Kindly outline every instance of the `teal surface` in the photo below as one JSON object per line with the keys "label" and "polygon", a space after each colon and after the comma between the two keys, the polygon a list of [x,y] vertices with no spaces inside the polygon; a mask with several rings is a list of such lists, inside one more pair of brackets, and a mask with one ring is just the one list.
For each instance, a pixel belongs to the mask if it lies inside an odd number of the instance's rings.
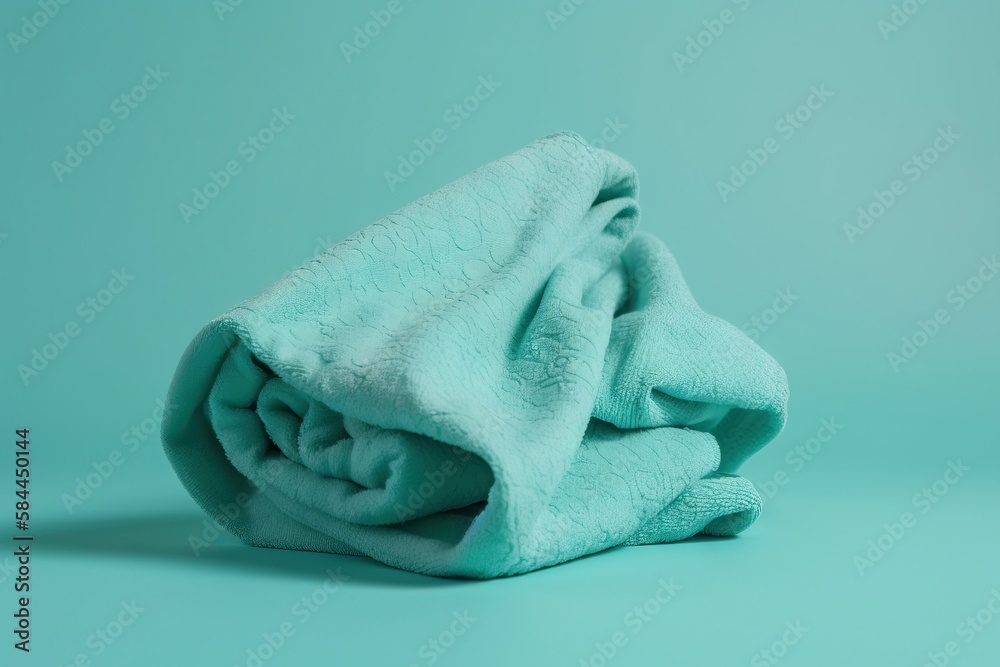
{"label": "teal surface", "polygon": [[[8,437],[7,535],[13,534],[15,427],[31,428],[32,653],[13,650],[13,555],[0,557],[3,664],[441,665],[488,664],[650,665],[995,664],[1000,653],[1000,488],[996,426],[1000,284],[994,257],[1000,247],[997,4],[990,2],[650,2],[364,3],[211,3],[52,3],[17,0],[0,7],[6,50],[0,58],[4,215],[0,224],[3,327],[2,422]],[[740,326],[787,370],[792,393],[787,430],[742,467],[766,500],[761,518],[739,537],[620,549],[513,579],[469,583],[430,579],[353,557],[248,548],[213,527],[178,482],[158,443],[162,398],[181,353],[201,325],[367,223],[540,136],[566,128],[603,143],[636,166],[641,182],[642,228],[667,241],[701,307]],[[43,5],[55,14],[26,28]],[[194,555],[192,536],[209,545]]]}

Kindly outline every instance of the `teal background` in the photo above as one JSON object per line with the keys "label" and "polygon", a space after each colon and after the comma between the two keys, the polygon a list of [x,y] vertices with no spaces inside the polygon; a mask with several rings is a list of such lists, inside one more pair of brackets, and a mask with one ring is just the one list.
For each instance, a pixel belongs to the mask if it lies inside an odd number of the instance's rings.
{"label": "teal background", "polygon": [[[288,620],[297,630],[264,665],[431,665],[425,646],[466,610],[477,620],[433,664],[601,665],[596,646],[623,630],[628,638],[607,665],[756,665],[796,620],[809,630],[779,658],[782,665],[922,665],[954,640],[953,665],[996,666],[1000,650],[1000,613],[968,639],[958,626],[1000,590],[1000,452],[996,430],[1000,280],[991,280],[958,311],[947,295],[1000,249],[998,3],[928,1],[892,33],[879,28],[893,13],[892,2],[563,2],[566,21],[550,22],[559,2],[460,3],[401,0],[402,11],[348,63],[340,46],[388,2],[244,2],[223,14],[208,0],[176,3],[69,2],[15,52],[8,35],[0,46],[2,191],[0,259],[4,321],[0,386],[7,467],[13,469],[14,428],[28,426],[32,439],[33,635],[31,656],[11,649],[12,578],[0,568],[3,664],[69,665],[81,654],[94,665],[247,664],[247,653]],[[742,469],[765,493],[766,508],[759,522],[738,538],[621,549],[515,579],[470,583],[424,578],[356,558],[250,549],[223,535],[196,557],[187,544],[204,519],[167,464],[152,420],[132,453],[122,434],[151,420],[184,347],[204,323],[370,221],[544,134],[569,128],[594,139],[616,119],[622,130],[608,145],[639,169],[643,227],[668,241],[702,307],[739,325],[764,316],[770,323],[757,339],[788,371],[792,394],[787,430]],[[873,226],[849,243],[843,226],[899,177],[907,189]],[[243,170],[187,225],[177,208],[234,158]],[[60,183],[51,165],[106,116],[115,129]],[[724,202],[716,183],[772,136],[781,148]],[[440,126],[448,139],[392,191],[383,174]],[[902,172],[903,165],[948,126],[961,137],[914,183]],[[909,362],[894,370],[886,358],[940,308],[950,317]],[[82,504],[68,511],[62,498],[117,449],[125,460]],[[238,145],[267,124],[275,106],[296,116],[252,162],[245,162]],[[17,370],[72,320],[81,331],[27,384]],[[133,599],[145,611],[98,656],[87,640]],[[856,558],[908,510],[916,521],[872,567],[859,571]],[[824,84],[833,95],[787,141],[774,125]],[[76,309],[124,267],[135,279],[89,322]],[[170,74],[122,121],[112,102],[141,82],[147,65]],[[682,590],[636,631],[624,618],[671,577]],[[321,587],[329,567],[351,578],[303,623],[292,606]],[[735,18],[679,72],[673,56],[727,8]],[[491,75],[501,85],[454,129],[442,115]],[[958,460],[970,470],[924,513],[913,498]],[[0,29],[17,33],[39,5],[19,0],[0,5]],[[800,469],[795,453],[831,418],[844,426]],[[797,296],[782,314],[768,314],[779,289]],[[14,505],[12,472],[1,495]]]}

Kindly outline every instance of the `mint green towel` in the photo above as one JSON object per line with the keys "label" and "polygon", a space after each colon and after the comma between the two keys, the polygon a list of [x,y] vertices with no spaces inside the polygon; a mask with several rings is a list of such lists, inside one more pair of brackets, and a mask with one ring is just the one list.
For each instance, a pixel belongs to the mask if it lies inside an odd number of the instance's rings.
{"label": "mint green towel", "polygon": [[162,436],[168,457],[189,492],[220,524],[251,545],[369,556],[391,566],[434,575],[485,578],[522,573],[614,547],[675,541],[697,534],[732,535],[746,528],[759,515],[760,501],[751,483],[733,473],[743,461],[778,434],[784,423],[788,388],[782,368],[740,331],[697,307],[667,247],[655,237],[634,231],[639,219],[636,175],[631,164],[569,132],[543,138],[456,181],[369,226],[207,325],[189,346],[174,377]]}

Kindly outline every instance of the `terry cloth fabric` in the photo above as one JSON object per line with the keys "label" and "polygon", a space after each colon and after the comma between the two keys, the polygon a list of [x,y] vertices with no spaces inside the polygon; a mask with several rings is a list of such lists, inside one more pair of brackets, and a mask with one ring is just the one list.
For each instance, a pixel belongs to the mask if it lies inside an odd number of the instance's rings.
{"label": "terry cloth fabric", "polygon": [[761,501],[749,481],[732,474],[743,461],[778,434],[785,420],[787,385],[783,370],[739,329],[699,309],[664,243],[635,229],[639,219],[636,173],[629,163],[569,132],[543,138],[432,193],[369,226],[205,326],[189,346],[173,379],[162,437],[169,459],[189,492],[214,519],[250,545],[369,556],[391,566],[433,575],[484,578],[527,572],[613,547],[674,541],[698,534],[733,535],[755,521]]}

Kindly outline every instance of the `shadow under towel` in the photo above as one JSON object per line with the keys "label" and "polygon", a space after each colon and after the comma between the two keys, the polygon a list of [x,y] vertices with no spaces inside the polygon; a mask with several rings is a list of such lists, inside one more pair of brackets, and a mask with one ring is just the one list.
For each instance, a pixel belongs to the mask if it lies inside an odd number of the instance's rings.
{"label": "shadow under towel", "polygon": [[526,572],[617,546],[675,541],[697,534],[732,535],[746,528],[758,515],[761,502],[751,483],[733,473],[743,461],[778,434],[784,423],[788,389],[782,368],[737,328],[699,309],[664,243],[638,232],[637,177],[631,164],[569,132],[543,138],[432,193],[367,227],[204,327],[188,347],[172,381],[162,436],[167,455],[183,483],[204,510],[238,537],[252,545],[369,556],[392,566],[432,575],[485,578]]}

